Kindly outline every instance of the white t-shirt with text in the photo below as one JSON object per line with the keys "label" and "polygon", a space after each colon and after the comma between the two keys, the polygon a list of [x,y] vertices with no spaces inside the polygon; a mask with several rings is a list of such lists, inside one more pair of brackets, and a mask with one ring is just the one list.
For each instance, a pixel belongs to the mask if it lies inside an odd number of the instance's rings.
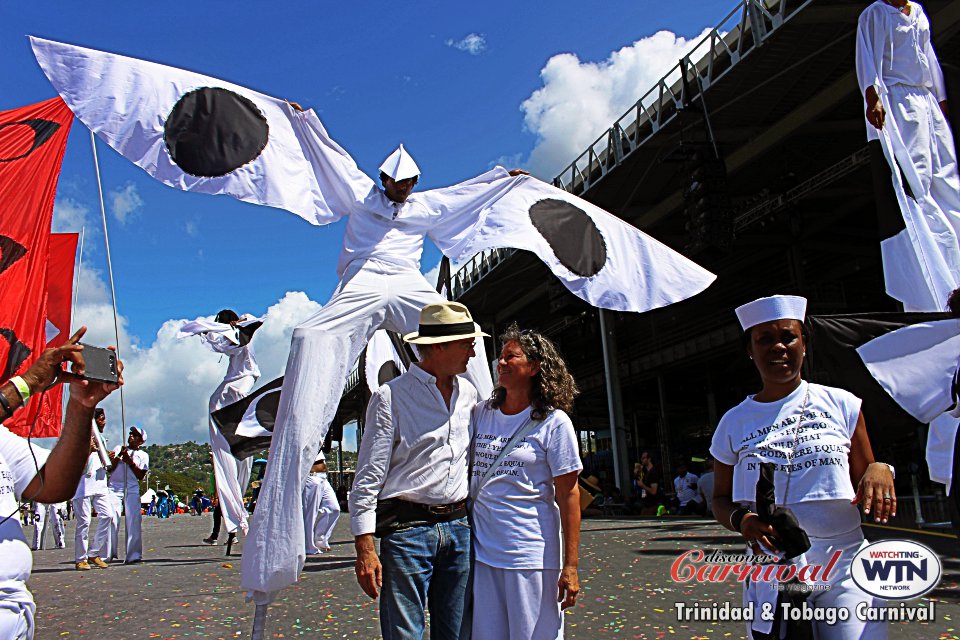
{"label": "white t-shirt with text", "polygon": [[530,407],[516,415],[505,415],[498,409],[491,409],[485,401],[474,407],[471,423],[473,463],[471,482],[472,510],[472,524],[475,534],[475,559],[493,567],[511,569],[562,569],[560,512],[555,500],[554,478],[582,469],[576,432],[569,417],[562,411],[553,411],[501,461],[498,469],[477,492],[480,481],[505,445],[530,416]]}

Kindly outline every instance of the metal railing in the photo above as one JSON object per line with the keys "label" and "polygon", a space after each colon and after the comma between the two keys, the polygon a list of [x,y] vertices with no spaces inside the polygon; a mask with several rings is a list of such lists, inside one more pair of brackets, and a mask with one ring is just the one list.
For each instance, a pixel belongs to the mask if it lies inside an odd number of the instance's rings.
{"label": "metal railing", "polygon": [[[687,87],[698,87],[705,91],[757,48],[787,21],[813,0],[792,3],[787,0],[740,0],[737,6],[622,116],[577,158],[554,178],[553,185],[579,195],[585,192],[676,117],[688,100]],[[693,101],[700,92],[694,89]]]}
{"label": "metal railing", "polygon": [[512,248],[498,248],[477,253],[455,273],[451,279],[451,299],[456,300],[479,282],[489,272],[517,250]]}

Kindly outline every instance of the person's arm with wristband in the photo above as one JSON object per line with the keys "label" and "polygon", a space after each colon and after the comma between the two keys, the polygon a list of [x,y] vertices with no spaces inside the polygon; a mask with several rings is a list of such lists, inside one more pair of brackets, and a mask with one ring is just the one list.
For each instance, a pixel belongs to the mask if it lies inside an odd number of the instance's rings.
{"label": "person's arm with wristband", "polygon": [[[49,504],[71,499],[88,459],[94,408],[103,398],[122,384],[122,376],[118,384],[103,384],[82,379],[85,364],[81,353],[83,348],[79,341],[87,330],[82,326],[63,346],[46,349],[22,376],[15,377],[0,387],[0,391],[12,408],[25,405],[30,396],[40,393],[57,383],[70,382],[70,394],[61,435],[46,461],[24,491],[23,498]],[[73,372],[64,371],[61,366],[65,362],[73,363]],[[122,371],[122,365],[118,360],[118,371]]]}

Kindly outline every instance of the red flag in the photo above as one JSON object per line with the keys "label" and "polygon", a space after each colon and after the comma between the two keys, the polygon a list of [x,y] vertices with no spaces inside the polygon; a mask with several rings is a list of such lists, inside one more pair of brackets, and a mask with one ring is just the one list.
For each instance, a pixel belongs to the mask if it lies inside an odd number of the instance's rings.
{"label": "red flag", "polygon": [[[49,244],[49,258],[47,264],[47,315],[45,324],[48,341],[46,347],[51,348],[64,344],[70,335],[73,286],[76,251],[79,235],[75,233],[51,234]],[[32,431],[32,438],[59,437],[62,425],[62,411],[63,385],[57,385],[48,391],[43,397],[37,418]]]}
{"label": "red flag", "polygon": [[[55,191],[73,114],[59,97],[45,102],[0,113],[0,383],[26,370],[46,346],[45,330],[49,241]],[[26,436],[39,408],[38,400],[32,399],[26,408],[17,412],[7,425],[16,433]]]}

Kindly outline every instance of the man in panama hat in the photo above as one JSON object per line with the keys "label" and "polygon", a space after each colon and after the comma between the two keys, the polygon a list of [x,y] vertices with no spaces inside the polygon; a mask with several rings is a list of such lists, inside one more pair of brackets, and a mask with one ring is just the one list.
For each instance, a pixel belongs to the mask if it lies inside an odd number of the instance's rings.
{"label": "man in panama hat", "polygon": [[[359,584],[372,599],[381,594],[380,617],[383,639],[421,637],[425,626],[424,604],[429,611],[433,638],[457,638],[471,629],[468,588],[471,561],[470,532],[466,517],[468,478],[467,452],[471,411],[478,400],[478,392],[463,375],[474,352],[474,339],[484,336],[464,305],[452,301],[426,305],[421,311],[418,331],[405,335],[404,340],[416,345],[421,359],[402,375],[380,387],[371,399],[367,409],[364,435],[358,454],[357,470],[350,498],[351,523],[357,554],[356,571]],[[374,536],[381,538],[380,556],[375,549]]]}

